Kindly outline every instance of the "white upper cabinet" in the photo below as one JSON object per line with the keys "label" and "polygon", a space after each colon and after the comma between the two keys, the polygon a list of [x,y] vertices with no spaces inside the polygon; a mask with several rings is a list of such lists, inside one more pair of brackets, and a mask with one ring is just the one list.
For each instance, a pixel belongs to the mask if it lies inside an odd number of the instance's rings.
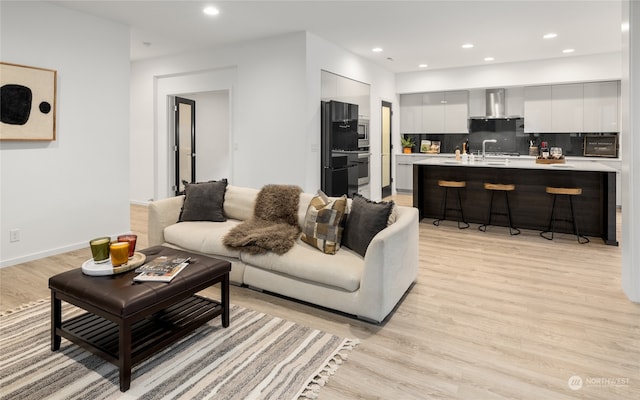
{"label": "white upper cabinet", "polygon": [[449,133],[468,133],[469,99],[469,95],[467,91],[457,91],[453,92],[438,92],[414,94],[402,94],[400,97],[400,123],[401,133],[432,133],[436,134]]}
{"label": "white upper cabinet", "polygon": [[584,107],[583,132],[619,132],[618,117],[619,81],[610,81],[607,82],[584,83]]}
{"label": "white upper cabinet", "polygon": [[525,87],[524,92],[524,120],[525,124],[524,131],[527,133],[545,133],[552,132],[551,119],[551,85],[539,86]]}
{"label": "white upper cabinet", "polygon": [[506,104],[505,111],[506,116],[517,116],[522,117],[524,114],[524,87],[516,87],[512,88],[507,88],[505,91]]}
{"label": "white upper cabinet", "polygon": [[565,84],[561,85],[555,85],[551,87],[551,127],[554,132],[583,132],[583,112],[584,108],[583,103],[583,84]]}
{"label": "white upper cabinet", "polygon": [[370,119],[370,85],[362,82],[357,82],[356,90],[357,96],[356,102],[359,106],[359,118]]}
{"label": "white upper cabinet", "polygon": [[481,117],[486,115],[485,99],[485,95],[486,91],[483,89],[473,89],[469,91],[469,107],[468,109],[470,117]]}
{"label": "white upper cabinet", "polygon": [[355,104],[359,106],[358,110],[359,118],[364,118],[368,119],[370,114],[369,109],[370,109],[369,100],[369,85],[358,81],[338,76],[337,83],[337,97],[339,101]]}
{"label": "white upper cabinet", "polygon": [[445,133],[445,96],[444,92],[435,92],[433,93],[427,93],[422,95],[422,133]]}
{"label": "white upper cabinet", "polygon": [[422,94],[404,94],[400,96],[400,129],[401,133],[422,133]]}
{"label": "white upper cabinet", "polygon": [[359,118],[363,118],[368,119],[370,115],[370,85],[341,76],[323,70],[321,73],[321,101],[328,101],[333,100],[358,105]]}
{"label": "white upper cabinet", "polygon": [[325,71],[321,71],[321,100],[324,101],[337,100],[337,84],[339,76],[335,74]]}
{"label": "white upper cabinet", "polygon": [[468,133],[469,101],[469,95],[468,91],[456,91],[454,92],[445,92],[444,97],[444,114],[445,118],[444,129],[444,133]]}
{"label": "white upper cabinet", "polygon": [[526,87],[524,99],[525,133],[560,133],[619,132],[618,116],[619,90],[619,81],[601,82]]}

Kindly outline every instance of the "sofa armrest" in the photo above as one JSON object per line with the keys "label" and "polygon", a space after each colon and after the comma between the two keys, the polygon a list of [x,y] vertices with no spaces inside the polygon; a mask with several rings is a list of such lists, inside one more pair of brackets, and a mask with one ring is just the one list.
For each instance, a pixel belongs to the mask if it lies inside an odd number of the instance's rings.
{"label": "sofa armrest", "polygon": [[419,258],[418,248],[419,240],[419,220],[418,209],[411,207],[398,206],[398,217],[395,223],[387,227],[376,235],[368,246],[365,256],[365,264],[361,284],[362,295],[378,300],[370,304],[376,304],[379,309],[374,311],[378,314],[376,320],[381,321],[394,307],[415,280],[418,274]]}
{"label": "sofa armrest", "polygon": [[174,224],[178,221],[184,200],[184,195],[182,195],[151,202],[148,209],[148,246],[162,245],[165,242],[164,237],[164,229],[169,226]]}

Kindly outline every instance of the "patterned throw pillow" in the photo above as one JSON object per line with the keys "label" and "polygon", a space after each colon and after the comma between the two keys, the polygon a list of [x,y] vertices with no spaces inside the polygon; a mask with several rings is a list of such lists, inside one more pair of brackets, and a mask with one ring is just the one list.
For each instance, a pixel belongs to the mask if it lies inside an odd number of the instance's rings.
{"label": "patterned throw pillow", "polygon": [[318,191],[318,195],[312,199],[307,210],[303,227],[302,232],[301,240],[319,249],[327,254],[334,254],[339,250],[342,233],[346,216],[346,211],[347,199],[346,195],[331,201],[322,191]]}

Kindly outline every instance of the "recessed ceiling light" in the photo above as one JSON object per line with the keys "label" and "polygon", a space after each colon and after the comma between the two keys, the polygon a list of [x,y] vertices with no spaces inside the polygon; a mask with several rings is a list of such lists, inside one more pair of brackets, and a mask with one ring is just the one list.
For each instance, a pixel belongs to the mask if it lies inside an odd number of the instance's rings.
{"label": "recessed ceiling light", "polygon": [[493,61],[495,60],[494,57],[486,57],[485,56],[484,61]]}
{"label": "recessed ceiling light", "polygon": [[383,49],[379,47],[376,47],[372,49],[372,52],[382,52],[383,50]]}
{"label": "recessed ceiling light", "polygon": [[419,64],[418,67],[421,68],[426,68],[429,66],[426,64]]}
{"label": "recessed ceiling light", "polygon": [[572,53],[576,50],[575,49],[570,48],[562,50],[562,52],[566,54],[568,53]]}
{"label": "recessed ceiling light", "polygon": [[544,39],[549,39],[556,38],[558,35],[555,33],[548,33],[543,36]]}
{"label": "recessed ceiling light", "polygon": [[467,44],[463,44],[462,47],[462,48],[467,49],[473,48],[474,46],[474,45],[470,43],[465,43]]}
{"label": "recessed ceiling light", "polygon": [[204,7],[203,12],[207,15],[214,16],[219,14],[220,12],[218,9],[212,6],[209,6],[205,8]]}

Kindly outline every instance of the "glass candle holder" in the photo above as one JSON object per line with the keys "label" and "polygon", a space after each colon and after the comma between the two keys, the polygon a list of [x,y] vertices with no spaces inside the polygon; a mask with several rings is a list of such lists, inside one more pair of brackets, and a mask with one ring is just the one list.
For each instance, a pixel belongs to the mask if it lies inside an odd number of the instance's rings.
{"label": "glass candle holder", "polygon": [[128,258],[132,258],[135,252],[136,243],[137,239],[137,235],[133,234],[126,234],[124,235],[120,235],[117,237],[117,241],[120,242],[127,242],[129,243],[129,247]]}
{"label": "glass candle holder", "polygon": [[110,244],[110,237],[101,237],[90,240],[90,246],[92,254],[93,259],[95,263],[103,263],[109,260],[109,256],[110,250],[109,246]]}
{"label": "glass candle holder", "polygon": [[112,265],[115,267],[122,265],[128,262],[129,242],[112,242],[110,246],[111,260]]}
{"label": "glass candle holder", "polygon": [[562,157],[562,148],[558,147],[551,147],[550,152],[551,157],[555,159],[558,159]]}

